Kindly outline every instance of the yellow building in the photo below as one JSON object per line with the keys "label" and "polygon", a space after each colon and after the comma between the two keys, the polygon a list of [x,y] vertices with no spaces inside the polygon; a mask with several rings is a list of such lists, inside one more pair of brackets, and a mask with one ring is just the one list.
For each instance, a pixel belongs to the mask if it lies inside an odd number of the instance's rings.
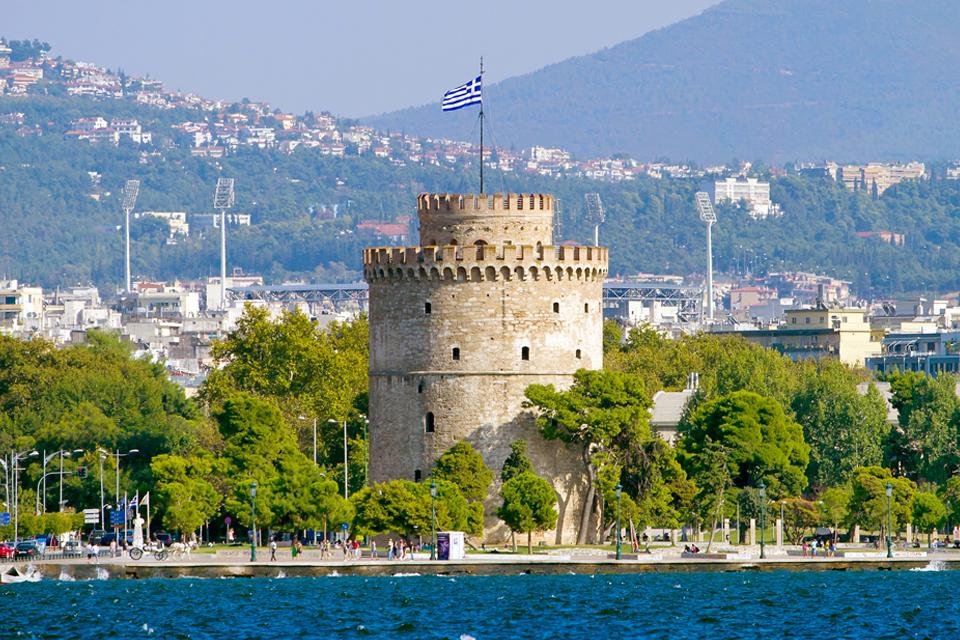
{"label": "yellow building", "polygon": [[774,349],[795,360],[807,359],[834,358],[852,366],[863,366],[867,357],[878,355],[881,350],[881,344],[871,333],[871,328],[864,309],[856,308],[828,308],[819,306],[813,308],[789,310],[785,312],[785,323],[776,328],[737,331],[743,338],[750,342]]}

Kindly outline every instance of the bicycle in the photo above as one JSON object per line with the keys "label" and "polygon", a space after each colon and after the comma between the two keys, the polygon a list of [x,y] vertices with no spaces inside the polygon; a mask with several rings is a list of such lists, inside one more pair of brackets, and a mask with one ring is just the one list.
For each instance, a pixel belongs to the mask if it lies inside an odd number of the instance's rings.
{"label": "bicycle", "polygon": [[152,549],[146,549],[139,547],[132,547],[129,551],[130,558],[133,560],[140,560],[143,556],[145,551],[152,553],[156,561],[164,561],[168,556],[168,551],[163,547]]}

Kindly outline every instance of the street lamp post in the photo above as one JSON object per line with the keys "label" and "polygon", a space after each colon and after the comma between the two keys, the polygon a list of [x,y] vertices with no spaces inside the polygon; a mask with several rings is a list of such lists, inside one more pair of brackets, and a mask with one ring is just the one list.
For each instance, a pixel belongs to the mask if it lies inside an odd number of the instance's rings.
{"label": "street lamp post", "polygon": [[892,543],[891,532],[892,528],[891,511],[891,500],[893,493],[893,488],[892,483],[888,482],[886,485],[887,509],[887,533],[886,538],[887,558],[892,558]]}
{"label": "street lamp post", "polygon": [[28,450],[23,452],[17,452],[11,451],[10,464],[9,470],[12,480],[12,503],[14,523],[14,543],[18,542],[19,506],[19,488],[18,473],[19,469],[18,464],[22,458],[38,456],[38,452],[34,450]]}
{"label": "street lamp post", "polygon": [[[121,509],[121,504],[119,492],[120,488],[120,458],[139,453],[139,449],[134,448],[122,454],[118,448],[114,452],[110,452],[103,449],[97,449],[101,455],[101,511],[102,513],[103,499],[103,461],[107,455],[115,457],[115,499],[116,509]],[[123,505],[124,511],[124,521],[123,525],[125,530],[123,540],[126,541],[126,521],[127,505]],[[119,525],[114,525],[115,531]],[[120,541],[118,534],[118,546]]]}
{"label": "street lamp post", "polygon": [[766,498],[766,486],[762,480],[761,480],[758,487],[761,505],[760,524],[760,559],[765,559],[765,544],[764,540],[765,526]]}
{"label": "street lamp post", "polygon": [[256,546],[257,540],[256,517],[256,503],[257,485],[256,481],[252,481],[249,487],[249,490],[251,498],[252,516],[251,527],[252,534],[251,539],[251,562],[256,562]]}
{"label": "street lamp post", "polygon": [[617,516],[616,547],[616,559],[621,561],[622,557],[621,523],[621,506],[622,484],[617,484],[615,490],[617,501]]}
{"label": "street lamp post", "polygon": [[430,560],[437,560],[437,552],[436,548],[437,544],[436,518],[435,501],[437,494],[437,488],[436,481],[432,478],[430,486],[431,503],[432,525],[432,543]]}
{"label": "street lamp post", "polygon": [[[59,485],[59,510],[63,509],[63,476],[65,473],[63,469],[63,458],[71,456],[74,453],[82,453],[83,449],[69,450],[65,450],[61,449],[50,454],[44,453],[43,457],[41,481],[38,483],[36,513],[46,513],[46,499],[47,483],[46,479],[48,475],[52,475],[59,474],[60,478]],[[47,473],[46,468],[50,461],[59,456],[59,471]]]}

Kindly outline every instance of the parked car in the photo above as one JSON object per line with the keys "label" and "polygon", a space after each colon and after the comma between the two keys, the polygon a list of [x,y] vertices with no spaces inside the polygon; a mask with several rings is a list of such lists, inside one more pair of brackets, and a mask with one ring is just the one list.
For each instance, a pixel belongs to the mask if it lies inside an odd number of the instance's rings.
{"label": "parked car", "polygon": [[90,544],[99,544],[102,537],[107,531],[95,529],[90,532],[88,540]]}
{"label": "parked car", "polygon": [[15,552],[15,546],[13,542],[4,542],[0,544],[0,559],[10,559],[14,558]]}
{"label": "parked car", "polygon": [[36,541],[34,540],[25,540],[17,543],[14,554],[15,559],[25,558],[30,559],[36,558],[41,555],[41,551]]}
{"label": "parked car", "polygon": [[67,558],[74,557],[82,557],[82,550],[80,542],[77,540],[69,540],[63,543],[61,550],[62,550],[63,557]]}

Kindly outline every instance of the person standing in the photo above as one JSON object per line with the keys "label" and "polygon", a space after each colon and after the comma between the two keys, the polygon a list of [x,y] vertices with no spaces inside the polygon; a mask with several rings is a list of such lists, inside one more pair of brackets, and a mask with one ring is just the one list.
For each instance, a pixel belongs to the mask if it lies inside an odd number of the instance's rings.
{"label": "person standing", "polygon": [[377,548],[375,540],[371,540],[370,549],[370,553],[371,559],[376,559],[377,557]]}
{"label": "person standing", "polygon": [[275,561],[277,560],[276,556],[277,544],[276,540],[271,540],[270,547],[270,551],[271,553],[270,557],[270,561]]}

